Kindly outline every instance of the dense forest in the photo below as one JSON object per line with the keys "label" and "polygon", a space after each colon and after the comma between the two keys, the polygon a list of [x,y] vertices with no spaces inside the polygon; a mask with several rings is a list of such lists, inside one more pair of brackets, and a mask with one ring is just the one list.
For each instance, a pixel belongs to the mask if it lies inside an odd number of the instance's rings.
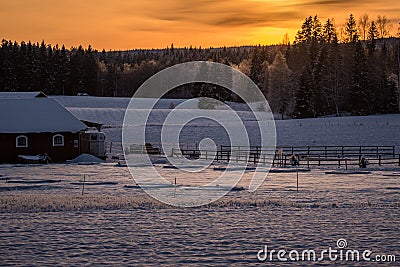
{"label": "dense forest", "polygon": [[[385,16],[379,16],[374,22],[365,15],[357,20],[354,16],[350,14],[343,29],[338,30],[331,18],[324,22],[316,16],[311,16],[305,19],[292,44],[288,40],[287,35],[280,45],[219,48],[176,48],[172,45],[165,49],[118,51],[97,51],[89,47],[67,48],[41,43],[2,41],[0,51],[0,91],[42,91],[51,95],[75,95],[79,93],[87,93],[94,96],[123,96],[130,97],[144,81],[157,72],[165,68],[179,63],[200,60],[211,61],[233,66],[249,76],[260,88],[268,100],[274,112],[286,117],[301,118],[337,114],[346,114],[361,115],[399,112],[399,93],[398,88],[400,57],[399,53],[400,45],[399,38],[389,36],[390,25]],[[190,85],[175,91],[169,97],[185,98],[201,96],[215,96],[215,91],[194,85]],[[220,100],[233,100],[231,95],[220,93]]]}

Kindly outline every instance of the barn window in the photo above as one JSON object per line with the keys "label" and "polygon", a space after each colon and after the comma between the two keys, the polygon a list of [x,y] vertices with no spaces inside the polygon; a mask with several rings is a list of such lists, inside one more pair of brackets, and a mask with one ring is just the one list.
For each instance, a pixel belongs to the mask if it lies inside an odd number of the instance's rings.
{"label": "barn window", "polygon": [[16,147],[28,147],[28,138],[25,136],[21,135],[20,137],[19,135],[16,139]]}
{"label": "barn window", "polygon": [[53,137],[53,146],[64,146],[64,136],[59,134],[55,135]]}

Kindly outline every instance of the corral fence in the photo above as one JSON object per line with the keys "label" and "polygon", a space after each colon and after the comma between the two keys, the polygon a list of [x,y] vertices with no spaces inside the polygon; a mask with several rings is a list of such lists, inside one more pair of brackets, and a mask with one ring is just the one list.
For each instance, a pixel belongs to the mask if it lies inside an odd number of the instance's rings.
{"label": "corral fence", "polygon": [[294,154],[299,160],[299,165],[313,166],[332,165],[344,166],[347,168],[348,165],[359,165],[361,158],[365,157],[371,165],[395,164],[400,166],[400,154],[396,154],[396,146],[294,146],[268,147],[252,146],[248,147],[240,146],[225,146],[221,145],[218,150],[214,151],[209,150],[205,151],[198,149],[182,149],[179,151],[174,151],[173,155],[197,159],[208,159],[213,158],[217,161],[231,162],[230,161],[251,163],[258,164],[272,164],[272,166],[287,166],[292,164],[291,160]]}
{"label": "corral fence", "polygon": [[195,143],[191,144],[187,143],[181,144],[179,149],[169,146],[164,146],[164,151],[161,144],[153,143],[142,145],[132,144],[124,148],[125,152],[129,154],[161,154],[177,157],[184,157],[190,159],[198,159],[213,160],[223,162],[233,162],[255,164],[272,164],[272,166],[287,166],[292,165],[291,160],[294,154],[299,160],[298,165],[310,167],[313,166],[326,166],[333,165],[346,167],[359,165],[362,157],[365,157],[370,165],[396,165],[400,166],[400,154],[396,153],[396,146],[283,146],[275,147],[247,146],[228,146],[222,145],[214,150],[206,150],[202,149]]}

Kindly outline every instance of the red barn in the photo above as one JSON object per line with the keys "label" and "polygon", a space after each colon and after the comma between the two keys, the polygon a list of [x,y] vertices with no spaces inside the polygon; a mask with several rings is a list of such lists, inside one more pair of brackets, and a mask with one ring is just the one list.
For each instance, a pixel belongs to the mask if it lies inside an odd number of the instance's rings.
{"label": "red barn", "polygon": [[52,162],[60,162],[75,158],[80,154],[79,139],[80,133],[89,128],[54,99],[48,98],[42,92],[12,93],[0,92],[0,163],[17,163],[19,155],[30,155],[47,154],[50,158]]}

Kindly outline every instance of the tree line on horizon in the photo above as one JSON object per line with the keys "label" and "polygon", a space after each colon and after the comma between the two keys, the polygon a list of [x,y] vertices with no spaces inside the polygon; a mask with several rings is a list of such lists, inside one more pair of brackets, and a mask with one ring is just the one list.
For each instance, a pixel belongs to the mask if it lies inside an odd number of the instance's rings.
{"label": "tree line on horizon", "polygon": [[[228,65],[238,69],[251,78],[259,87],[267,99],[274,113],[279,113],[283,117],[302,118],[349,113],[356,115],[364,115],[382,113],[399,113],[399,93],[398,88],[400,57],[399,53],[400,45],[399,38],[389,38],[390,27],[389,20],[382,16],[370,21],[366,14],[358,20],[351,14],[340,32],[331,18],[322,23],[317,16],[310,16],[305,19],[292,44],[286,34],[282,44],[278,45],[211,48],[176,48],[172,45],[165,49],[118,51],[96,51],[90,46],[67,49],[63,46],[52,46],[45,43],[17,42],[3,40],[0,49],[0,91],[42,91],[50,95],[75,95],[79,93],[87,93],[93,96],[116,96],[131,97],[144,81],[160,70],[179,63],[194,61],[212,61]],[[235,97],[215,85],[193,84],[178,88],[166,96],[172,98],[215,97],[223,101],[239,101]]]}

